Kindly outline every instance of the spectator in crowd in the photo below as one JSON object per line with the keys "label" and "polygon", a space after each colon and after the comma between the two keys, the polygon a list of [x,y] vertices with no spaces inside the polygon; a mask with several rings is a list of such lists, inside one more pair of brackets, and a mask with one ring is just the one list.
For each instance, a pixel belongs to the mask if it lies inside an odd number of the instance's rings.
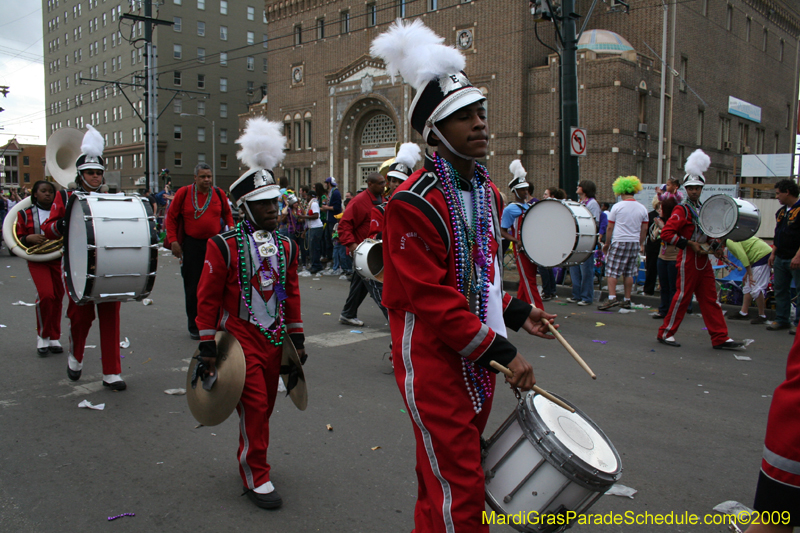
{"label": "spectator in crowd", "polygon": [[[593,286],[595,258],[593,254],[581,264],[570,267],[570,275],[572,282],[572,297],[567,298],[567,302],[574,303],[583,306],[591,305],[593,301],[594,291]],[[595,200],[596,192],[596,186],[594,182],[590,180],[581,180],[576,190],[580,202],[586,206],[594,218],[596,225],[600,218],[600,210],[599,203]]]}
{"label": "spectator in crowd", "polygon": [[680,182],[677,178],[669,177],[666,183],[660,186],[657,190],[657,199],[662,202],[666,199],[672,197],[676,199],[676,205],[681,203],[685,200],[686,196],[680,189]]}
{"label": "spectator in crowd", "polygon": [[[771,247],[755,235],[744,241],[736,242],[729,240],[725,241],[728,251],[738,259],[747,271],[742,281],[743,302],[740,312],[728,314],[728,320],[745,320],[749,318],[749,308],[754,298],[757,304],[758,313],[756,317],[751,320],[751,324],[763,324],[767,322],[765,310],[765,298],[770,278],[769,259],[771,255]],[[722,250],[718,250],[718,257],[722,257]]]}
{"label": "spectator in crowd", "polygon": [[793,179],[784,179],[775,184],[776,197],[782,206],[776,213],[776,226],[774,236],[773,250],[768,261],[774,272],[774,284],[776,307],[776,320],[766,328],[772,331],[792,328],[790,332],[793,335],[797,324],[797,317],[793,323],[790,322],[790,308],[791,302],[790,291],[792,280],[800,291],[800,217],[800,189]]}
{"label": "spectator in crowd", "polygon": [[598,241],[600,245],[604,244],[606,241],[606,234],[608,223],[608,213],[611,208],[611,204],[608,202],[604,202],[600,204],[601,211],[598,226]]}
{"label": "spectator in crowd", "polygon": [[[660,289],[660,304],[658,310],[652,314],[654,319],[662,320],[666,316],[677,288],[677,270],[676,265],[678,250],[677,245],[661,242],[657,263],[657,267]],[[673,210],[677,204],[676,197],[669,197],[660,203],[659,214],[649,232],[654,238],[660,241],[661,231],[671,215]]]}
{"label": "spectator in crowd", "polygon": [[[648,231],[646,235],[645,248],[645,281],[643,289],[644,295],[653,296],[655,292],[655,287],[658,276],[658,258],[660,251],[660,239],[653,237],[653,232]],[[652,228],[657,218],[661,203],[655,196],[652,203],[653,208],[648,214],[648,230]]]}
{"label": "spectator in crowd", "polygon": [[327,195],[327,202],[320,207],[326,214],[326,220],[323,240],[325,247],[323,254],[326,258],[331,258],[333,253],[333,238],[334,226],[339,222],[335,217],[342,212],[342,198],[335,179],[332,177],[327,177],[324,183],[324,187]]}
{"label": "spectator in crowd", "polygon": [[[298,219],[306,221],[306,240],[310,257],[311,263],[309,271],[312,275],[316,275],[322,271],[321,256],[323,229],[323,223],[319,216],[321,212],[316,190],[314,191],[306,190],[306,196],[308,201],[307,210],[302,214],[298,215]],[[321,189],[321,184],[317,184]]]}
{"label": "spectator in crowd", "polygon": [[[549,301],[556,297],[556,282],[554,273],[552,268],[546,268],[539,266],[538,269],[539,274],[542,280],[542,290],[541,299],[544,301]],[[551,198],[560,199],[564,198],[558,198],[558,191],[561,191],[556,187],[549,187],[544,192],[542,196],[542,200]]]}
{"label": "spectator in crowd", "polygon": [[[648,213],[645,207],[634,199],[634,194],[642,190],[642,185],[636,176],[618,177],[613,184],[614,194],[621,197],[621,201],[613,206],[608,216],[607,238],[602,251],[607,256],[606,273],[608,284],[608,300],[597,307],[601,310],[607,310],[619,305],[626,309],[630,309],[631,305],[630,299],[633,285],[633,277],[638,274],[639,260],[639,253],[644,243],[648,227]],[[624,301],[620,304],[616,297],[616,282],[622,276],[624,285]]]}

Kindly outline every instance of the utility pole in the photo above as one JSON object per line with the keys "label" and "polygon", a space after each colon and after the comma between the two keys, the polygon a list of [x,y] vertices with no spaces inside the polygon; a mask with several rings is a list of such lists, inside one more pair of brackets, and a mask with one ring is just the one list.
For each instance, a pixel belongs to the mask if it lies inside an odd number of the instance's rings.
{"label": "utility pole", "polygon": [[144,0],[144,16],[125,14],[120,17],[126,19],[144,23],[145,37],[145,52],[144,56],[145,68],[145,159],[146,179],[149,189],[154,192],[158,190],[158,159],[157,146],[158,124],[157,120],[158,116],[156,64],[156,47],[152,44],[153,32],[153,25],[173,25],[174,22],[152,18],[152,3],[148,0]]}
{"label": "utility pole", "polygon": [[[575,0],[561,0],[559,6],[557,0],[529,0],[531,12],[537,22],[552,20],[560,46],[559,54],[560,94],[560,161],[559,184],[569,197],[575,199],[577,186],[580,180],[579,156],[573,156],[570,149],[572,133],[572,129],[580,126],[578,102],[577,45],[599,0],[593,0],[580,31],[577,31],[577,21],[582,17],[575,12]],[[622,0],[616,0],[616,4],[628,10],[628,4]]]}

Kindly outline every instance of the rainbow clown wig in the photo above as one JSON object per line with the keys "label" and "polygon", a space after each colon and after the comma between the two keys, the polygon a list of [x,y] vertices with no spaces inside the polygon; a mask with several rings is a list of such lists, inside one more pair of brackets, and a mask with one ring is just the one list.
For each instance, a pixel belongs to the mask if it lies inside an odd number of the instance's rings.
{"label": "rainbow clown wig", "polygon": [[612,189],[615,195],[631,195],[637,193],[643,189],[641,182],[636,176],[629,176],[623,177],[621,176],[616,179],[612,185]]}

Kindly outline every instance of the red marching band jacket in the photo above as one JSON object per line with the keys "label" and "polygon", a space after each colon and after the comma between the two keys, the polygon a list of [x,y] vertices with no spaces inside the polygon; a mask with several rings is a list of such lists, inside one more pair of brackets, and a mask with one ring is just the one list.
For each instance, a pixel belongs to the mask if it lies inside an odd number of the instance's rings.
{"label": "red marching band jacket", "polygon": [[342,245],[346,247],[350,244],[359,244],[369,235],[370,222],[370,218],[374,206],[382,204],[382,198],[377,198],[367,189],[357,194],[349,203],[338,225],[339,240]]}
{"label": "red marching band jacket", "polygon": [[[478,316],[472,312],[465,296],[456,289],[454,238],[445,198],[433,169],[433,161],[426,159],[426,168],[417,171],[397,189],[386,207],[383,243],[385,278],[382,304],[388,308],[412,313],[418,317],[417,327],[424,327],[437,340],[461,356],[495,372],[488,364],[491,359],[507,366],[516,355],[517,350],[509,341],[481,322]],[[519,330],[531,311],[531,306],[503,292],[503,320],[510,329]],[[499,247],[497,239],[500,234],[499,224],[503,200],[492,183],[494,238],[490,238],[490,259],[497,257]],[[495,274],[492,267],[490,282]]]}
{"label": "red marching band jacket", "polygon": [[42,225],[42,231],[48,239],[57,239],[63,236],[61,234],[58,230],[56,225],[58,221],[66,216],[66,208],[69,198],[76,190],[63,190],[56,193],[51,209],[50,216],[46,222]]}
{"label": "red marching band jacket", "polygon": [[[38,213],[38,209],[35,205],[28,208],[17,212],[17,218],[16,235],[25,245],[24,237],[35,234],[44,234],[44,224],[40,224]],[[61,258],[46,262],[49,263],[60,264]],[[54,205],[53,204],[48,220],[52,219]],[[58,193],[57,197],[61,195]]]}
{"label": "red marching band jacket", "polygon": [[371,217],[368,238],[377,240],[381,240],[384,223],[385,209],[387,202],[384,202],[383,204],[373,207],[371,214]]}
{"label": "red marching band jacket", "polygon": [[[198,288],[198,315],[196,321],[202,341],[213,340],[218,329],[225,329],[225,323],[229,320],[240,320],[249,323],[250,319],[249,311],[240,290],[239,279],[239,256],[234,229],[215,236],[209,241],[202,273]],[[286,283],[285,290],[287,294],[284,310],[284,322],[288,334],[303,334],[300,295],[297,271],[297,260],[296,245],[289,239],[279,236],[286,259]],[[254,291],[258,291],[266,303],[274,293],[271,289],[263,290],[257,276],[253,276],[249,281]],[[247,252],[245,259],[248,271],[251,272],[251,255]]]}
{"label": "red marching band jacket", "polygon": [[661,232],[661,237],[662,241],[670,245],[677,245],[681,253],[685,253],[688,240],[696,240],[700,237],[694,234],[700,231],[695,222],[691,209],[686,205],[679,205],[675,207]]}

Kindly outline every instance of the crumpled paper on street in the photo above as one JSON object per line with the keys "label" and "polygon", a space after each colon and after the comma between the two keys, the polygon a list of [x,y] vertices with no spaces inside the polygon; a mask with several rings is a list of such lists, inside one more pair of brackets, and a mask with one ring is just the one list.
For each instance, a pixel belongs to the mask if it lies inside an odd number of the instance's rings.
{"label": "crumpled paper on street", "polygon": [[277,390],[279,393],[284,392],[286,392],[286,388],[284,383],[282,379],[282,377],[279,377],[278,389]]}
{"label": "crumpled paper on street", "polygon": [[617,311],[621,314],[635,313],[636,311],[633,309],[628,309],[622,308]]}
{"label": "crumpled paper on street", "polygon": [[93,404],[87,400],[82,400],[78,405],[79,408],[86,408],[94,410],[104,410],[105,406],[105,404],[99,404],[95,405]]}
{"label": "crumpled paper on street", "polygon": [[174,389],[166,389],[163,393],[170,395],[184,395],[186,394],[186,390],[182,388],[178,388]]}
{"label": "crumpled paper on street", "polygon": [[298,273],[299,278],[300,277],[310,277],[312,276],[310,272],[306,271],[302,271]]}
{"label": "crumpled paper on street", "polygon": [[754,511],[748,507],[737,501],[730,500],[721,503],[714,507],[713,510],[724,514],[738,515],[741,513],[754,513]]}
{"label": "crumpled paper on street", "polygon": [[130,342],[128,338],[126,337],[124,341],[120,342],[120,348],[127,348],[130,346]]}
{"label": "crumpled paper on street", "polygon": [[747,356],[743,356],[734,354],[735,359],[742,361],[750,361],[752,360],[751,357]]}
{"label": "crumpled paper on street", "polygon": [[21,300],[18,301],[11,304],[14,306],[34,306],[37,304],[33,303],[27,303]]}
{"label": "crumpled paper on street", "polygon": [[623,496],[632,499],[634,498],[634,496],[638,491],[635,489],[616,483],[604,494],[608,495]]}

